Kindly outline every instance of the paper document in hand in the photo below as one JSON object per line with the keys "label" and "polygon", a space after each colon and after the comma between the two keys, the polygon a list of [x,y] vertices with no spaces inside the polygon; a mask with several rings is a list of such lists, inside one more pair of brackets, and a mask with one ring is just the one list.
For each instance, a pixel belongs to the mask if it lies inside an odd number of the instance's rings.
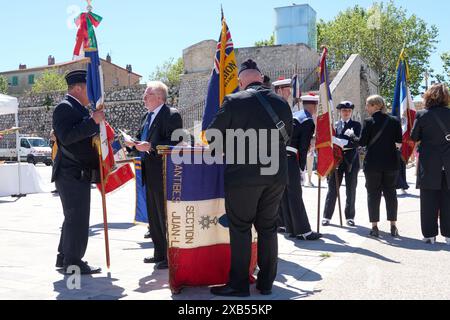
{"label": "paper document in hand", "polygon": [[125,142],[128,143],[135,143],[136,141],[129,135],[123,131],[119,129],[120,132],[123,137]]}

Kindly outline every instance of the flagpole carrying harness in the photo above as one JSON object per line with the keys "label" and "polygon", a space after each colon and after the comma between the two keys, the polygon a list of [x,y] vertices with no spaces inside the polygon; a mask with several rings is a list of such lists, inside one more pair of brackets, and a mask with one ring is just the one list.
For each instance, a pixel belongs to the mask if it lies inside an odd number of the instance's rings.
{"label": "flagpole carrying harness", "polygon": [[442,121],[435,113],[431,112],[429,113],[434,117],[445,136],[446,141],[450,142],[450,133],[446,126],[445,125]]}
{"label": "flagpole carrying harness", "polygon": [[276,126],[276,127],[281,134],[284,141],[284,144],[287,145],[290,139],[290,138],[286,130],[286,126],[285,124],[278,116],[274,111],[272,106],[271,105],[257,90],[253,89],[247,89],[247,91],[257,97],[257,98],[261,104],[272,119]]}

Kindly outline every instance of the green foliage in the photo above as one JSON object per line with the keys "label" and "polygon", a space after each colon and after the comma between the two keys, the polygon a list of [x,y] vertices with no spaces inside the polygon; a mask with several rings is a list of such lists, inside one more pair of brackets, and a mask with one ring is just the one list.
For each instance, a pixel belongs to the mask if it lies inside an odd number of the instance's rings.
{"label": "green foliage", "polygon": [[179,91],[181,75],[184,73],[184,63],[182,58],[175,60],[174,58],[170,58],[160,66],[157,66],[155,71],[150,75],[150,81],[160,81],[166,84],[169,88],[169,103],[176,105],[178,100]]}
{"label": "green foliage", "polygon": [[56,91],[62,91],[67,90],[67,84],[64,76],[52,70],[46,70],[43,74],[38,77],[31,89],[32,93],[37,94]]}
{"label": "green foliage", "polygon": [[429,67],[429,58],[436,48],[438,32],[436,25],[428,26],[426,22],[415,15],[409,15],[405,9],[395,5],[393,0],[387,3],[374,3],[373,8],[367,9],[360,6],[356,6],[339,13],[332,21],[326,22],[322,20],[318,23],[318,38],[319,44],[328,46],[330,69],[340,69],[352,54],[360,54],[373,70],[378,73],[381,94],[388,99],[392,99],[395,87],[397,62],[402,49],[406,48],[410,70],[410,85],[413,96],[419,94],[419,90],[424,74]]}
{"label": "green foliage", "polygon": [[443,62],[443,67],[446,74],[445,76],[449,79],[450,79],[450,52],[447,52],[443,54],[442,53],[441,58]]}
{"label": "green foliage", "polygon": [[8,82],[7,78],[1,75],[0,76],[0,94],[7,94],[8,92]]}
{"label": "green foliage", "polygon": [[275,36],[273,33],[272,36],[268,39],[255,42],[255,47],[258,47],[271,46],[275,45]]}

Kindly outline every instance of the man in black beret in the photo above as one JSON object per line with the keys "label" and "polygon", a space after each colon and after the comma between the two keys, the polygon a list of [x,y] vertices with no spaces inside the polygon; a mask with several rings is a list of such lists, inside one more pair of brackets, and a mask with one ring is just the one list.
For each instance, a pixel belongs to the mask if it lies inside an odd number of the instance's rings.
{"label": "man in black beret", "polygon": [[[336,138],[339,139],[339,143],[343,148],[344,156],[343,161],[337,169],[329,176],[328,185],[328,193],[325,204],[323,226],[329,226],[334,213],[337,197],[337,187],[336,182],[340,186],[345,174],[346,190],[346,201],[345,214],[348,226],[355,227],[355,208],[356,192],[358,180],[358,176],[360,169],[360,161],[357,141],[361,135],[362,127],[361,123],[356,121],[352,120],[352,116],[355,105],[350,101],[343,101],[335,108],[339,111],[341,120],[336,123]],[[336,180],[336,173],[338,177]]]}
{"label": "man in black beret", "polygon": [[[250,295],[249,271],[251,262],[252,226],[255,226],[258,236],[258,265],[260,270],[258,274],[257,289],[264,295],[270,295],[277,272],[278,251],[277,232],[278,209],[287,181],[287,163],[286,146],[292,131],[292,114],[289,106],[285,100],[263,86],[263,77],[254,60],[247,60],[242,64],[239,74],[239,84],[242,91],[225,97],[223,104],[209,128],[220,131],[226,144],[224,148],[227,159],[227,165],[225,171],[225,202],[229,225],[231,248],[231,268],[229,282],[225,286],[212,288],[211,292],[216,295],[223,296],[245,297]],[[233,137],[242,138],[238,129],[246,135],[255,132],[258,137],[260,133],[269,131],[268,135],[259,139],[258,143],[251,144],[244,136],[244,156]],[[269,149],[273,158],[279,163],[278,170],[269,174],[265,172],[269,165],[261,160],[261,154],[267,157]],[[258,154],[256,163],[250,160],[254,151]]]}
{"label": "man in black beret", "polygon": [[90,104],[87,93],[86,79],[87,73],[83,70],[74,70],[65,76],[68,87],[68,93],[65,98],[55,109],[53,116],[53,127],[58,146],[58,150],[54,162],[52,178],[52,182],[55,182],[60,195],[65,218],[63,223],[56,265],[57,269],[64,269],[65,273],[79,272],[83,274],[93,274],[101,272],[101,269],[92,267],[82,260],[85,254],[88,242],[89,230],[91,187],[95,174],[99,169],[99,163],[98,154],[91,141],[99,132],[99,125],[105,118],[104,111],[96,111],[91,116],[87,108]]}

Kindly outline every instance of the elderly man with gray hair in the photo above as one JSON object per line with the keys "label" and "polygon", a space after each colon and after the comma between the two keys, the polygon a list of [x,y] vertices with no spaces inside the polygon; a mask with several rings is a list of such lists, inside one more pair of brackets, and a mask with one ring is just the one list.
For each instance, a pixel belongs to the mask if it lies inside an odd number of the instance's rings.
{"label": "elderly man with gray hair", "polygon": [[163,157],[157,154],[157,146],[172,146],[176,145],[181,141],[171,141],[172,134],[176,129],[181,129],[183,125],[181,116],[177,110],[166,105],[168,94],[168,88],[164,83],[157,81],[148,82],[143,98],[147,111],[144,117],[142,126],[136,137],[138,141],[126,145],[133,150],[139,152],[142,160],[142,169],[143,183],[146,187],[148,219],[149,221],[149,235],[152,239],[154,246],[154,256],[144,259],[144,263],[156,264],[157,269],[168,269],[167,254],[166,225],[165,214],[163,180]]}

